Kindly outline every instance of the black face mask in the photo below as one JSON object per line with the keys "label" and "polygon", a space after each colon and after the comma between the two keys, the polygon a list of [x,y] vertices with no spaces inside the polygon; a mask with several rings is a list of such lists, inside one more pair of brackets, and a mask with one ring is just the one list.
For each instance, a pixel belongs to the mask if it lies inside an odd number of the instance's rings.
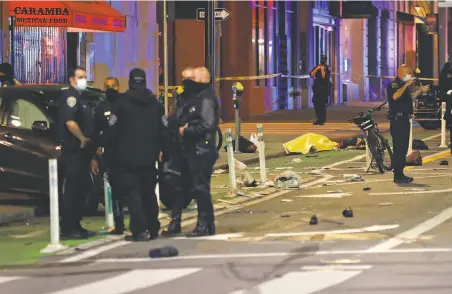
{"label": "black face mask", "polygon": [[321,60],[320,64],[321,63],[323,65],[327,64],[326,63],[326,60]]}
{"label": "black face mask", "polygon": [[196,88],[196,84],[193,80],[187,79],[182,81],[182,86],[183,86],[185,91],[190,92],[191,92]]}

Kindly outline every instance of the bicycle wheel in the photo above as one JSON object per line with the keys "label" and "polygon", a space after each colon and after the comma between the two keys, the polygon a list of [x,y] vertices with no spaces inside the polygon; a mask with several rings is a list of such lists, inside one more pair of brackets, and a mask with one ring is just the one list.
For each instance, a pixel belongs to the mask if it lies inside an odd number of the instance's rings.
{"label": "bicycle wheel", "polygon": [[387,140],[379,133],[377,133],[377,138],[378,136],[380,143],[381,141],[382,153],[381,151],[383,159],[384,157],[384,153],[385,149],[388,153],[389,159],[389,165],[386,165],[384,160],[383,163],[383,167],[386,171],[390,171],[394,168],[392,168],[392,163],[393,153],[391,148]]}
{"label": "bicycle wheel", "polygon": [[368,133],[367,137],[368,147],[376,163],[378,169],[379,169],[380,173],[384,173],[385,169],[384,168],[384,162],[383,157],[380,151],[379,150],[380,141],[377,135],[376,136],[373,130]]}
{"label": "bicycle wheel", "polygon": [[221,148],[223,143],[223,137],[222,132],[220,127],[218,127],[216,135],[217,151],[220,151]]}

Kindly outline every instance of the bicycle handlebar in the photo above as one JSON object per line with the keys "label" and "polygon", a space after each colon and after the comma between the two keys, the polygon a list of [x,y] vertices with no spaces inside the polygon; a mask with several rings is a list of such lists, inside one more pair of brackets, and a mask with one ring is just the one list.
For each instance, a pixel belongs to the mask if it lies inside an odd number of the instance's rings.
{"label": "bicycle handlebar", "polygon": [[388,102],[385,102],[380,105],[376,107],[369,109],[366,113],[360,112],[357,114],[359,115],[353,118],[348,120],[349,123],[354,123],[355,120],[365,115],[366,114],[370,115],[371,114],[376,111],[380,111],[387,103]]}

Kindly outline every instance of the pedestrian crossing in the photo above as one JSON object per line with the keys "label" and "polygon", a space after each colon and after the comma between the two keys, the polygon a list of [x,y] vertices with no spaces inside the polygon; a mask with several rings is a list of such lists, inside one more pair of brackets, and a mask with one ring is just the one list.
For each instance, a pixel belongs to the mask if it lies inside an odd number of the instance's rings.
{"label": "pedestrian crossing", "polygon": [[361,267],[333,266],[320,266],[295,268],[284,272],[278,271],[273,273],[268,267],[260,268],[255,266],[231,270],[226,267],[188,268],[138,269],[119,271],[90,271],[85,273],[81,271],[64,273],[58,272],[53,275],[48,273],[44,276],[40,271],[37,275],[28,277],[22,276],[0,276],[0,293],[15,294],[29,293],[38,294],[138,294],[145,293],[162,294],[166,293],[221,294],[245,294],[249,293],[270,294],[309,294],[336,286],[360,274],[363,270],[370,269],[371,266]]}

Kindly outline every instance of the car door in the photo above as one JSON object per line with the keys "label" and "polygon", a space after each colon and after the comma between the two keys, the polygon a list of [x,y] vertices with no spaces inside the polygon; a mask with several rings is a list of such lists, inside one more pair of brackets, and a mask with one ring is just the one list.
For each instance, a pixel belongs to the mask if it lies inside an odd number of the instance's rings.
{"label": "car door", "polygon": [[40,193],[48,193],[48,151],[53,148],[55,144],[50,140],[44,130],[39,131],[33,128],[34,122],[40,122],[44,125],[50,126],[50,121],[43,108],[32,102],[32,100],[25,98],[26,94],[20,95],[23,96],[12,99],[8,99],[4,107],[4,123],[0,137],[4,144],[8,150],[7,158],[3,160],[6,171],[6,177],[9,181],[10,190],[25,192]]}

